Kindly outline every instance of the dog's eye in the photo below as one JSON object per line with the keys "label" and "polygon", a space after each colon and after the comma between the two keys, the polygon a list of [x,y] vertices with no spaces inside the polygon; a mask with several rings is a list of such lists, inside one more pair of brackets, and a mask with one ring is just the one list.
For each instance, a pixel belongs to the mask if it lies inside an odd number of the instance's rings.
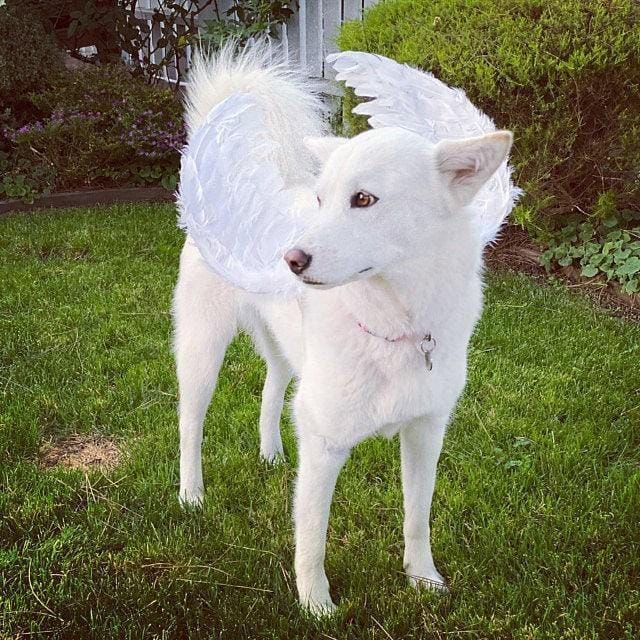
{"label": "dog's eye", "polygon": [[371,206],[377,202],[378,198],[368,193],[363,191],[359,191],[351,197],[351,208],[363,208]]}

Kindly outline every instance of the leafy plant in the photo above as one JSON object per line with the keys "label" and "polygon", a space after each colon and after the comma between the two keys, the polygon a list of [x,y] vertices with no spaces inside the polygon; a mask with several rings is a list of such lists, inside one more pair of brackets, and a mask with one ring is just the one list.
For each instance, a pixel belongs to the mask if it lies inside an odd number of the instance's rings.
{"label": "leafy plant", "polygon": [[530,468],[533,462],[535,442],[528,438],[523,436],[516,436],[503,447],[497,445],[493,447],[491,453],[496,465],[508,471],[524,470]]}
{"label": "leafy plant", "polygon": [[8,198],[20,199],[28,202],[32,202],[35,195],[36,195],[36,191],[33,187],[23,175],[17,175],[5,174],[0,183],[0,194]]}
{"label": "leafy plant", "polygon": [[294,9],[298,7],[298,2],[255,0],[237,0],[226,12],[225,16],[217,15],[217,19],[206,21],[204,31],[200,37],[200,42],[215,48],[220,46],[230,37],[235,39],[241,44],[253,37],[264,35],[273,36],[277,35],[277,27],[287,21],[294,14]]}
{"label": "leafy plant", "polygon": [[[153,82],[171,72],[176,80],[174,87],[178,90],[186,69],[184,61],[185,48],[197,41],[200,27],[200,18],[205,10],[213,4],[217,12],[217,2],[213,0],[159,0],[147,19],[137,15],[138,0],[119,0],[115,22],[118,41],[123,52],[129,54],[129,60],[138,74],[142,75],[148,82]],[[160,38],[152,38],[154,31],[159,32]]]}
{"label": "leafy plant", "polygon": [[166,189],[172,191],[176,189],[179,181],[179,175],[175,167],[171,166],[164,166],[161,164],[143,164],[145,165],[133,166],[130,170],[135,183],[142,185],[155,184],[159,184]]}
{"label": "leafy plant", "polygon": [[48,193],[51,180],[51,172],[49,166],[40,163],[33,165],[23,159],[17,159],[8,153],[0,151],[0,198],[19,199],[28,202],[33,202],[34,198],[43,193]]}
{"label": "leafy plant", "polygon": [[565,267],[574,264],[580,267],[582,276],[588,278],[600,277],[618,282],[625,293],[632,294],[640,292],[640,212],[631,210],[613,211],[603,206],[606,217],[593,216],[586,220],[574,217],[549,237],[549,247],[539,259],[548,271],[555,265]]}

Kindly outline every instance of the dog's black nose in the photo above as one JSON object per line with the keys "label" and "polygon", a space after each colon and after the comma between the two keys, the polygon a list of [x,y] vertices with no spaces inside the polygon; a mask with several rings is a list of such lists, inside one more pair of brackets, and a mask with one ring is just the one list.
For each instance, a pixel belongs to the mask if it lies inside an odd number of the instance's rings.
{"label": "dog's black nose", "polygon": [[294,274],[299,275],[309,267],[312,257],[300,249],[295,248],[286,252],[284,256],[284,259],[287,263],[290,269]]}

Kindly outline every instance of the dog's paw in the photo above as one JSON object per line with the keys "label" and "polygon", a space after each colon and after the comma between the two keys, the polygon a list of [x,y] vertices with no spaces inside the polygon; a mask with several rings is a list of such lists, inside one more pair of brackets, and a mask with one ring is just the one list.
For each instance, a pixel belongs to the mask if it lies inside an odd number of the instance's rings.
{"label": "dog's paw", "polygon": [[412,571],[410,567],[405,569],[410,585],[415,588],[420,589],[428,589],[445,593],[449,591],[446,581],[440,573],[435,568],[435,567],[420,571]]}
{"label": "dog's paw", "polygon": [[280,447],[266,448],[261,447],[260,452],[260,457],[262,461],[270,465],[276,466],[285,462],[284,452],[281,446]]}
{"label": "dog's paw", "polygon": [[327,592],[326,597],[318,598],[309,598],[300,601],[301,606],[311,615],[317,618],[320,618],[330,616],[334,613],[337,607],[336,606]]}
{"label": "dog's paw", "polygon": [[203,500],[203,487],[191,489],[181,488],[179,495],[179,500],[183,508],[198,508],[202,506]]}
{"label": "dog's paw", "polygon": [[320,617],[329,616],[335,611],[336,607],[331,598],[329,591],[329,584],[326,576],[321,576],[316,579],[308,582],[297,581],[298,590],[300,597],[300,604],[307,612],[315,617]]}

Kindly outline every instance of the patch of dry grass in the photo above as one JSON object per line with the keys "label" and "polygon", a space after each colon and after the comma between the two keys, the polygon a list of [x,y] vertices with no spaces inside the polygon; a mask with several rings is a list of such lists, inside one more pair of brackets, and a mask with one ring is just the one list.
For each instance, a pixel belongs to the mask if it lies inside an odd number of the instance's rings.
{"label": "patch of dry grass", "polygon": [[112,469],[119,464],[122,454],[120,450],[113,439],[103,436],[96,436],[77,434],[73,434],[45,444],[40,451],[39,461],[42,468],[46,469],[57,466],[72,469],[79,469],[86,471],[96,468],[106,470]]}

